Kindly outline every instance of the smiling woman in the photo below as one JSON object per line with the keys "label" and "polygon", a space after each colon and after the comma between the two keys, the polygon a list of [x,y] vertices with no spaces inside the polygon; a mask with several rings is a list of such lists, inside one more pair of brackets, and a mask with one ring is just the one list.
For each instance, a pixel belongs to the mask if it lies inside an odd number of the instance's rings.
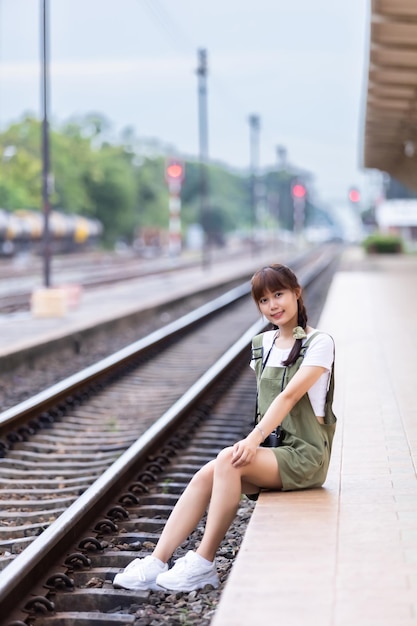
{"label": "smiling woman", "polygon": [[[257,377],[259,411],[254,427],[247,437],[220,452],[216,459],[210,461],[196,473],[178,501],[166,524],[153,553],[142,559],[136,559],[114,578],[113,585],[133,590],[162,589],[177,591],[190,591],[203,588],[207,585],[217,587],[219,583],[215,560],[217,550],[235,516],[242,493],[254,497],[263,489],[278,491],[320,487],[326,479],[336,419],[332,411],[334,347],[331,337],[307,326],[307,315],[302,299],[302,291],[297,279],[288,266],[274,265],[260,269],[252,278],[252,297],[262,313],[274,324],[275,329],[254,337],[252,364]],[[168,562],[174,552],[200,522],[208,507],[204,536],[196,552],[190,551],[168,570]],[[274,448],[261,447],[263,442],[277,426],[282,426],[283,436],[282,446]]]}

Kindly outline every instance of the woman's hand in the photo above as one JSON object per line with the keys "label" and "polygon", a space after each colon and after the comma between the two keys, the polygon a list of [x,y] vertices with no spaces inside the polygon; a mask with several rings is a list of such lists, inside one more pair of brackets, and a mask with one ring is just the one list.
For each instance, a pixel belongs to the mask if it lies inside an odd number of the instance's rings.
{"label": "woman's hand", "polygon": [[258,437],[256,431],[249,434],[245,439],[241,440],[234,444],[233,448],[232,457],[232,465],[235,467],[241,467],[246,465],[250,463],[254,458],[256,454],[256,451],[260,442]]}

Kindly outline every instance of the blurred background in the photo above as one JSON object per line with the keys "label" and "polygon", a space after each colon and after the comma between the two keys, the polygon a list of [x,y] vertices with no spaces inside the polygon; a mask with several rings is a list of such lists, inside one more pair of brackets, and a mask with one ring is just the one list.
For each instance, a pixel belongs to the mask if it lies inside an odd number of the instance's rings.
{"label": "blurred background", "polygon": [[[0,249],[3,257],[30,251],[49,254],[97,247],[147,257],[182,254],[244,244],[261,245],[267,240],[319,242],[333,239],[375,245],[375,235],[402,249],[413,250],[417,226],[413,103],[416,91],[410,57],[417,39],[406,0],[367,1],[299,0],[232,0],[201,3],[190,0],[54,0],[0,0]],[[399,47],[401,56],[389,57]]]}

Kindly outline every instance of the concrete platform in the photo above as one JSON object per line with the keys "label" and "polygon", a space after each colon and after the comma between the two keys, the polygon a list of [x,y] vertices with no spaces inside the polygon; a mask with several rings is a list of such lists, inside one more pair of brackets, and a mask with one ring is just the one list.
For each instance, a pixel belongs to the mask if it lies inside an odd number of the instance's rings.
{"label": "concrete platform", "polygon": [[10,315],[0,314],[0,332],[2,339],[0,343],[0,372],[3,361],[7,369],[11,363],[17,362],[41,345],[60,341],[67,337],[102,327],[116,324],[119,319],[140,314],[147,310],[152,311],[175,299],[179,300],[195,292],[199,287],[203,290],[213,289],[223,282],[237,280],[246,280],[262,265],[275,262],[286,262],[296,254],[289,250],[278,250],[274,252],[270,249],[266,252],[259,251],[255,254],[237,258],[212,262],[209,267],[198,266],[158,275],[144,276],[121,283],[83,291],[76,306],[60,307],[56,315],[37,315],[30,311]]}
{"label": "concrete platform", "polygon": [[259,499],[211,626],[251,626],[260,622],[290,626],[415,626],[417,622],[417,476],[417,257],[370,257],[367,270],[355,271],[356,260],[353,256],[344,264],[352,271],[339,271],[334,280],[319,327],[333,334],[336,342],[336,392],[335,407],[338,423],[328,480],[322,489],[300,492],[263,494]]}

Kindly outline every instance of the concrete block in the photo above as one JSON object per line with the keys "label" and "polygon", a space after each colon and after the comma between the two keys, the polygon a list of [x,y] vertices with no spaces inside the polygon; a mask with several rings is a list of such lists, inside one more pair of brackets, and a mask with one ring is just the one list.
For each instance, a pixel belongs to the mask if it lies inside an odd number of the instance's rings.
{"label": "concrete block", "polygon": [[67,290],[62,288],[41,288],[36,290],[32,293],[31,300],[31,312],[34,317],[62,317],[66,315],[68,308],[68,299]]}

